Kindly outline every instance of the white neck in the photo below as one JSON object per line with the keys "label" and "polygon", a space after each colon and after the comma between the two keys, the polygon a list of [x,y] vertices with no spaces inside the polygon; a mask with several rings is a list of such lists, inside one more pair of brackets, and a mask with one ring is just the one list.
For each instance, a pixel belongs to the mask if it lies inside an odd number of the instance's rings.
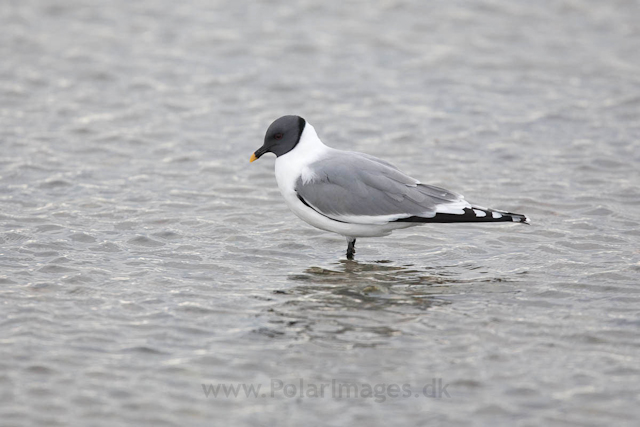
{"label": "white neck", "polygon": [[311,156],[320,152],[324,152],[328,148],[319,138],[312,124],[306,123],[305,127],[298,143],[288,154],[293,154],[306,157]]}
{"label": "white neck", "polygon": [[305,182],[314,178],[307,166],[320,159],[331,149],[322,143],[312,125],[306,123],[305,127],[298,143],[292,150],[276,159],[275,166],[276,179],[281,192],[292,191],[295,185],[295,181],[301,176]]}

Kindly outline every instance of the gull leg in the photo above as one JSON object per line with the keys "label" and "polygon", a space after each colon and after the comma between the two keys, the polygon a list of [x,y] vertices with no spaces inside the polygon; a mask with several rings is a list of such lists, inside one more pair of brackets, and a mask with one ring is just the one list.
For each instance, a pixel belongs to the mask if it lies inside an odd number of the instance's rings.
{"label": "gull leg", "polygon": [[355,245],[356,239],[354,238],[347,238],[348,246],[346,254],[348,260],[353,260],[355,252]]}

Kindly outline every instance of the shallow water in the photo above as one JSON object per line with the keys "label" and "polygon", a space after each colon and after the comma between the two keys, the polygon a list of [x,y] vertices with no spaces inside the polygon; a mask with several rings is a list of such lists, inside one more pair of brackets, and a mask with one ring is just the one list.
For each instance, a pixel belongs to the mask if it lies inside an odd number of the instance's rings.
{"label": "shallow water", "polygon": [[[633,425],[639,416],[640,177],[640,8],[635,1],[447,2],[347,2],[339,6],[323,2],[167,1],[53,2],[29,0],[4,2],[0,7],[0,246],[0,418],[3,426],[49,425],[210,425],[224,419],[228,425]],[[444,186],[481,205],[529,214],[533,225],[433,225],[402,230],[386,238],[358,239],[356,263],[344,260],[345,239],[307,226],[288,211],[276,187],[272,156],[247,164],[270,122],[284,113],[305,116],[327,145],[381,156],[424,182]],[[258,397],[213,397],[209,385],[261,385]],[[350,382],[358,387],[339,397],[331,387]],[[312,395],[325,383],[324,396]]]}

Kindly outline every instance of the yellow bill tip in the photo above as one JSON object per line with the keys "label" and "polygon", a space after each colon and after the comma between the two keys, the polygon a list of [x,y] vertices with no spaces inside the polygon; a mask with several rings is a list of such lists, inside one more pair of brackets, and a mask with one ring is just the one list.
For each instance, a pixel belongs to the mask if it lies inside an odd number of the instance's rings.
{"label": "yellow bill tip", "polygon": [[255,153],[251,155],[250,162],[252,162],[258,159],[257,158],[255,155]]}

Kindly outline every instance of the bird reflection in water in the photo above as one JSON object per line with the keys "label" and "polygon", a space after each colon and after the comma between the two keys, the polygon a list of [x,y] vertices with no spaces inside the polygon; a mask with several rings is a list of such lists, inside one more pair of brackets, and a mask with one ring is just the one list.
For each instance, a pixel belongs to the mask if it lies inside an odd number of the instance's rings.
{"label": "bird reflection in water", "polygon": [[263,328],[258,332],[274,338],[279,337],[290,339],[293,334],[297,340],[311,341],[320,346],[345,349],[357,347],[381,345],[393,337],[412,333],[407,324],[413,322],[419,323],[429,309],[451,303],[444,297],[451,292],[450,286],[455,280],[454,274],[443,272],[428,273],[428,269],[417,269],[410,265],[396,266],[390,261],[380,261],[368,263],[343,260],[328,267],[309,267],[303,273],[290,275],[289,280],[301,284],[274,292],[276,304],[267,310],[273,317],[268,328]]}

